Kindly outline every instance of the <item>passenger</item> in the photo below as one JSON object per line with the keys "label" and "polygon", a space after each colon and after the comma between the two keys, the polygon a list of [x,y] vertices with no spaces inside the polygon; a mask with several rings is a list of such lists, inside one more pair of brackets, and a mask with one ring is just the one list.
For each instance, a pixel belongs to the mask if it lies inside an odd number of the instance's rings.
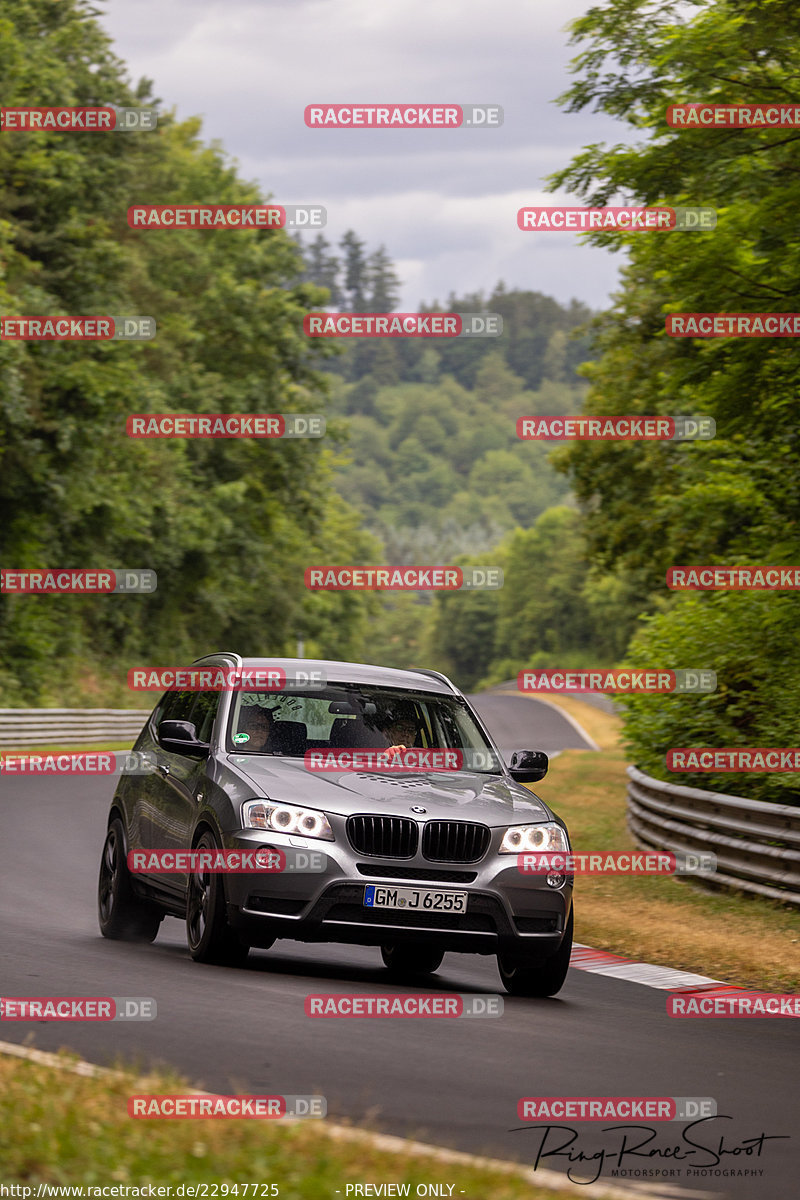
{"label": "passenger", "polygon": [[268,752],[274,719],[271,711],[258,705],[240,708],[238,720],[238,733],[247,734],[249,739],[245,745],[247,749],[259,752]]}

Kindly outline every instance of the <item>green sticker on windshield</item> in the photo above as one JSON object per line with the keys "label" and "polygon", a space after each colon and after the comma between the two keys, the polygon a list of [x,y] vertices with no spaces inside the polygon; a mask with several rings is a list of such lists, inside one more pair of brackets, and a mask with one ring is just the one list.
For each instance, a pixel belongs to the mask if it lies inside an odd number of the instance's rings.
{"label": "green sticker on windshield", "polygon": [[250,740],[250,736],[246,733],[238,733],[233,736],[234,743],[239,744],[245,743]]}

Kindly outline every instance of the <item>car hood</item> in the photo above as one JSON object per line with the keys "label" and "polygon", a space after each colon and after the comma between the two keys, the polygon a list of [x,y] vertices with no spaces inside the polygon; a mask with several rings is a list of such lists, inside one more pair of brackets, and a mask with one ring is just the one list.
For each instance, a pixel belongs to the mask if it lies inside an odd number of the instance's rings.
{"label": "car hood", "polygon": [[538,821],[551,819],[552,815],[543,803],[525,787],[506,777],[463,771],[404,773],[395,775],[367,771],[313,772],[305,768],[301,759],[233,754],[227,756],[228,767],[252,785],[254,794],[285,803],[302,804],[345,816],[358,812],[409,815],[412,805],[425,807],[427,818],[478,820],[498,827],[522,819]]}

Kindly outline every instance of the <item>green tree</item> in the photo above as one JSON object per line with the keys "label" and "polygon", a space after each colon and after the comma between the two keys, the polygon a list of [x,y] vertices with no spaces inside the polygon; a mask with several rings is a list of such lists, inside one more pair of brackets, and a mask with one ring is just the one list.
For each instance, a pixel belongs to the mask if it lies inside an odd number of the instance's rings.
{"label": "green tree", "polygon": [[370,282],[367,269],[367,258],[365,252],[365,243],[351,230],[347,230],[339,244],[343,252],[343,278],[341,288],[346,310],[354,312],[365,312]]}
{"label": "green tree", "polygon": [[672,131],[665,124],[665,108],[675,101],[698,96],[709,102],[771,101],[792,91],[800,59],[795,8],[784,0],[699,2],[689,14],[683,4],[613,1],[574,22],[574,39],[590,44],[575,62],[579,78],[563,100],[570,111],[594,104],[649,136],[634,146],[590,146],[553,179],[553,187],[568,186],[592,204],[623,194],[642,204],[708,204],[718,210],[718,226],[711,234],[624,235],[596,233],[588,236],[596,244],[625,246],[629,260],[614,307],[595,323],[597,358],[585,372],[591,383],[585,410],[592,413],[707,413],[717,420],[718,435],[712,443],[577,443],[561,455],[577,494],[587,507],[592,549],[601,559],[649,569],[652,587],[660,585],[666,566],[685,557],[706,561],[765,555],[780,561],[794,561],[800,512],[800,444],[795,416],[800,367],[792,339],[676,339],[665,336],[664,323],[668,311],[797,310],[800,254],[795,218],[800,192],[797,133],[765,129]]}
{"label": "green tree", "polygon": [[[797,562],[800,551],[800,439],[796,418],[800,365],[792,339],[676,339],[664,334],[668,312],[798,311],[800,250],[795,221],[800,195],[800,133],[766,128],[676,130],[665,125],[667,105],[690,100],[729,104],[784,101],[794,95],[800,61],[800,37],[795,6],[784,0],[694,0],[690,10],[683,3],[610,0],[573,23],[574,40],[585,45],[575,61],[576,81],[562,100],[570,112],[590,106],[625,121],[638,138],[635,144],[589,146],[551,180],[553,188],[566,186],[593,205],[624,196],[629,204],[712,205],[718,212],[717,229],[706,234],[624,235],[592,232],[589,241],[628,251],[613,309],[594,322],[595,360],[583,372],[591,382],[585,409],[591,413],[705,413],[717,420],[717,438],[709,443],[577,443],[558,455],[584,509],[592,562],[635,577],[653,617],[631,647],[632,661],[649,665],[710,666],[720,675],[720,691],[711,697],[632,697],[626,727],[639,763],[663,774],[663,751],[671,744],[792,745],[796,729],[798,653],[788,630],[797,617],[793,596],[667,596],[663,572],[672,564],[699,562]],[[695,779],[696,784],[776,799],[797,793],[792,780],[776,775]]]}
{"label": "green tree", "polygon": [[329,305],[333,308],[338,308],[341,302],[341,297],[338,280],[341,264],[337,257],[330,253],[331,245],[320,231],[303,253],[306,266],[305,278],[319,287],[327,289],[329,296]]}
{"label": "green tree", "polygon": [[[499,591],[482,591],[464,592],[437,592],[434,598],[434,614],[430,625],[428,658],[435,668],[444,671],[461,689],[470,690],[487,674],[494,656],[495,633],[497,624]],[[482,565],[475,556],[462,556],[456,561],[461,565]],[[490,565],[503,565],[500,561]]]}
{"label": "green tree", "polygon": [[366,311],[376,313],[391,312],[395,310],[399,301],[400,289],[400,281],[385,247],[382,245],[367,258],[364,270],[367,294]]}
{"label": "green tree", "polygon": [[707,598],[694,595],[682,595],[669,610],[645,618],[625,660],[635,667],[689,667],[715,670],[718,678],[717,690],[709,694],[652,696],[630,694],[619,698],[626,711],[625,730],[631,759],[649,774],[681,784],[785,804],[800,804],[797,776],[791,773],[672,773],[666,769],[665,758],[668,749],[686,747],[787,747],[796,745],[800,681],[797,669],[797,630],[800,617],[800,600],[797,596],[730,593]]}
{"label": "green tree", "polygon": [[[323,443],[310,441],[133,441],[125,436],[125,418],[134,412],[293,412],[325,408],[325,384],[319,369],[330,348],[310,345],[302,332],[303,313],[325,300],[318,287],[297,281],[302,268],[296,244],[282,231],[159,231],[128,228],[128,204],[197,201],[258,204],[265,198],[239,178],[221,150],[202,144],[198,119],[179,122],[152,97],[147,80],[133,88],[84,0],[9,0],[0,19],[0,74],[5,105],[152,105],[160,108],[157,132],[132,134],[4,130],[0,145],[0,305],[6,314],[146,313],[156,318],[159,330],[153,343],[0,343],[0,555],[7,566],[151,567],[158,572],[158,591],[145,596],[0,596],[0,654],[9,665],[2,681],[4,698],[14,703],[59,702],[68,688],[75,700],[97,688],[97,677],[124,679],[125,667],[140,659],[170,664],[227,644],[246,651],[291,652],[302,625],[325,647],[355,647],[373,598],[306,592],[302,572],[314,560],[377,552],[356,515],[333,495],[334,455]],[[342,435],[334,426],[326,443],[334,446]]]}

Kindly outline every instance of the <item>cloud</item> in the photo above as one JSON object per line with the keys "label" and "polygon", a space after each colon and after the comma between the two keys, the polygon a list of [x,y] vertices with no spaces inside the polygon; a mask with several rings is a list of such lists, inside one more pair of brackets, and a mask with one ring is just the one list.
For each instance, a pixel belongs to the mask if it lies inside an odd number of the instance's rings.
{"label": "cloud", "polygon": [[[334,241],[350,226],[373,248],[384,243],[407,281],[402,302],[410,307],[422,298],[491,287],[502,275],[508,286],[528,286],[567,299],[574,295],[596,306],[603,303],[616,278],[619,256],[581,244],[569,235],[522,234],[515,226],[516,208],[523,204],[558,202],[542,192],[545,176],[565,165],[576,151],[591,141],[620,142],[625,129],[600,113],[565,114],[552,101],[570,85],[566,21],[585,12],[586,0],[492,0],[391,0],[169,0],[107,0],[102,21],[135,80],[144,75],[155,80],[155,92],[182,117],[203,115],[205,139],[219,138],[246,178],[255,180],[278,201],[323,203],[328,210],[329,235]],[[302,120],[307,103],[376,102],[500,103],[506,116],[501,129],[352,130],[307,129]]]}

